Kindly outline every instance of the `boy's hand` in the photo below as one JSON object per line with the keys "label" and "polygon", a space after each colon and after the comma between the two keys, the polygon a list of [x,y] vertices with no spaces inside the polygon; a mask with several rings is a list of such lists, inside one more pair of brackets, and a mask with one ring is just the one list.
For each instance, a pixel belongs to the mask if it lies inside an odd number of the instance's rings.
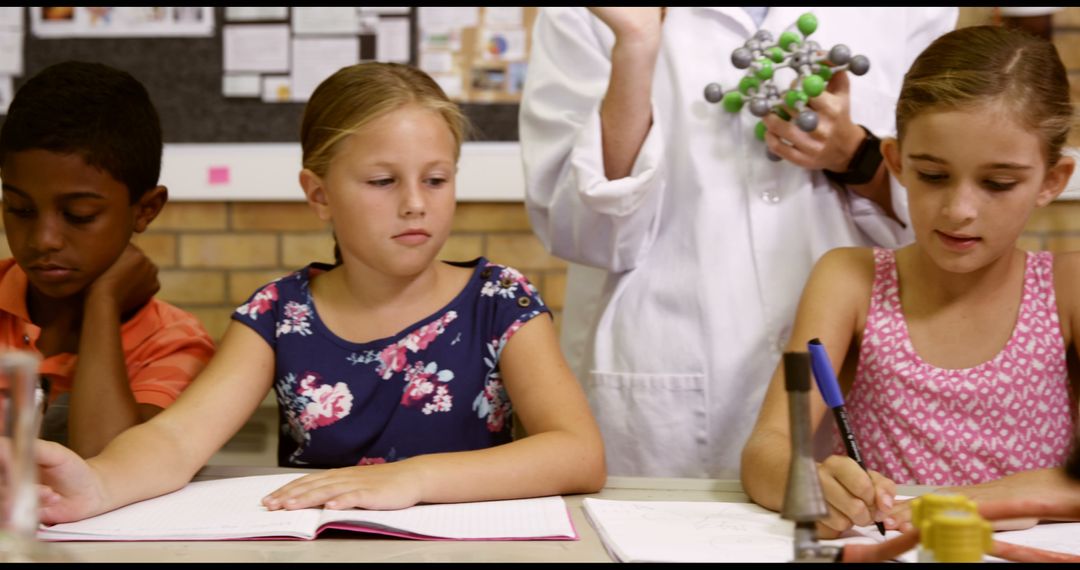
{"label": "boy's hand", "polygon": [[321,506],[331,509],[362,508],[376,510],[393,510],[405,508],[415,505],[422,499],[422,474],[407,461],[393,463],[366,465],[328,470],[324,472],[307,475],[291,482],[265,497],[262,502],[270,510],[290,510]]}
{"label": "boy's hand", "polygon": [[887,519],[887,514],[893,507],[897,487],[893,481],[874,471],[865,471],[851,458],[840,455],[833,455],[818,465],[818,472],[828,509],[828,517],[818,522],[818,528],[823,538],[834,538],[853,526],[866,526],[878,522],[884,522],[887,528],[895,528],[895,522]]}
{"label": "boy's hand", "polygon": [[129,244],[109,269],[95,280],[88,289],[87,303],[107,302],[116,307],[121,315],[126,315],[146,304],[160,289],[157,266],[134,244]]}

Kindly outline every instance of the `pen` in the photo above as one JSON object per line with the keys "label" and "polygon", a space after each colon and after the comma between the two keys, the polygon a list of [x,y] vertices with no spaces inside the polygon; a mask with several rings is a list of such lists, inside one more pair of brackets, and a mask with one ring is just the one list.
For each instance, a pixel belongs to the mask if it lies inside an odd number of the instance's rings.
{"label": "pen", "polygon": [[[808,347],[813,375],[824,400],[833,413],[848,455],[852,459],[864,470],[868,472],[863,462],[847,417],[843,397],[827,354],[824,347],[818,339],[814,338],[808,342]],[[882,535],[886,534],[883,522],[875,522],[876,526]]]}

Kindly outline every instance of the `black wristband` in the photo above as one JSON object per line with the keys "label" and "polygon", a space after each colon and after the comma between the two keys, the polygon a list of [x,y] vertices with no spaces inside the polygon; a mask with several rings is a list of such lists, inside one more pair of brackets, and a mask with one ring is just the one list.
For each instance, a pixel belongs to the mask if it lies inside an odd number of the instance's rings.
{"label": "black wristband", "polygon": [[871,132],[864,126],[860,125],[867,135],[854,154],[845,172],[841,173],[828,170],[822,171],[829,180],[842,185],[854,185],[865,184],[873,180],[883,159],[880,148],[880,139]]}

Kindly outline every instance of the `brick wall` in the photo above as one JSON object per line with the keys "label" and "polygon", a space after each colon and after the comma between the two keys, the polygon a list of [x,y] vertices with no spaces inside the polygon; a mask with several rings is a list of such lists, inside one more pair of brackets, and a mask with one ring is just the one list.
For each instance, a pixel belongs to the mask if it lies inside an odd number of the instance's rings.
{"label": "brick wall", "polygon": [[[1054,27],[1053,40],[1068,71],[1073,101],[1075,106],[1080,108],[1080,8],[1067,6],[1053,16]],[[1074,125],[1069,140],[1070,146],[1080,146],[1080,126]]]}
{"label": "brick wall", "polygon": [[[333,242],[328,229],[318,220],[305,203],[211,202],[170,202],[145,234],[136,235],[135,242],[159,265],[161,286],[160,297],[195,314],[215,338],[219,338],[228,324],[231,312],[261,285],[313,261],[332,261]],[[559,321],[565,282],[566,263],[548,254],[532,234],[523,203],[460,203],[458,207],[451,236],[440,254],[440,259],[463,260],[483,255],[497,262],[517,267],[537,286]],[[0,257],[11,256],[5,241],[0,241]]]}

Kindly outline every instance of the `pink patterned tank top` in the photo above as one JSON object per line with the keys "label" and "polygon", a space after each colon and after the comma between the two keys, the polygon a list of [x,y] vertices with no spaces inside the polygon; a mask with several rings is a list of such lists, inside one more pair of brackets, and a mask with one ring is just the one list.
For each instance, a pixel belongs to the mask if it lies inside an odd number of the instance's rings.
{"label": "pink patterned tank top", "polygon": [[[894,251],[875,247],[875,274],[871,300],[853,385],[846,399],[846,407],[868,469],[876,470],[900,484],[943,485],[970,485],[993,480],[1016,472],[1062,465],[1067,457],[1075,420],[1071,410],[1064,341],[1061,333],[1053,284],[1053,257],[1051,252],[1027,253],[1023,295],[1014,332],[1001,352],[988,361],[968,369],[941,369],[924,362],[914,350],[901,306]],[[840,437],[834,433],[834,453],[845,453]]]}

